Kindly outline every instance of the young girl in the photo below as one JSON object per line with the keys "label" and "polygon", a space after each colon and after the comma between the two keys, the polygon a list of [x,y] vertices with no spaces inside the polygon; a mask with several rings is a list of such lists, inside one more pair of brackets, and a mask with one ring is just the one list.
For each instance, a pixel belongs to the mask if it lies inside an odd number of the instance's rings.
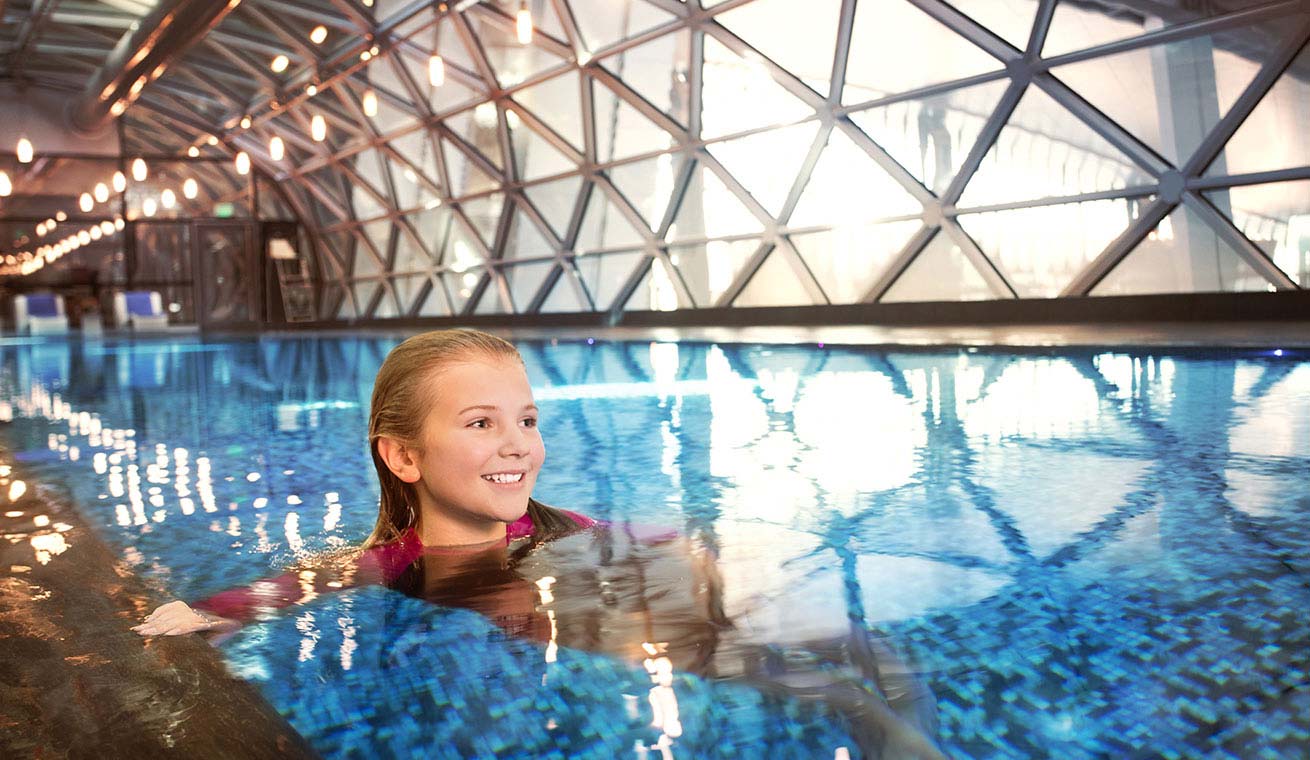
{"label": "young girl", "polygon": [[[292,572],[189,605],[179,600],[160,606],[133,630],[142,635],[177,635],[209,630],[233,630],[269,611],[295,603],[310,594],[369,583],[395,584],[424,554],[445,559],[424,561],[429,576],[470,576],[466,568],[498,563],[514,543],[536,543],[595,525],[595,521],[576,513],[548,507],[530,497],[545,455],[525,366],[515,347],[500,338],[476,331],[451,330],[425,333],[407,339],[392,350],[378,371],[371,402],[368,440],[381,487],[378,520],[357,558],[335,572],[311,571]],[[497,605],[484,594],[474,594],[479,601],[468,606]]]}

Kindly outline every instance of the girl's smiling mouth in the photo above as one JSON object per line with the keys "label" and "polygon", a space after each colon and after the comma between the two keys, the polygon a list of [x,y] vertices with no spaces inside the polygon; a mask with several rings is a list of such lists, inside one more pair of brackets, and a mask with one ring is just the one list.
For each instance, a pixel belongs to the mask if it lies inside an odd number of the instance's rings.
{"label": "girl's smiling mouth", "polygon": [[483,479],[496,484],[507,485],[515,485],[521,482],[525,473],[524,471],[516,471],[512,472],[501,472],[489,474],[485,474],[481,476]]}

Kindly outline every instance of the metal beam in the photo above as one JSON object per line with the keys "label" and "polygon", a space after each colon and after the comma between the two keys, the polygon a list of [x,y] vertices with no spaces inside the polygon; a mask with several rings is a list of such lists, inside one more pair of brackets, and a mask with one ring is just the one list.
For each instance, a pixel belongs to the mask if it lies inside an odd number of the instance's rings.
{"label": "metal beam", "polygon": [[123,36],[99,71],[89,82],[81,97],[70,106],[69,119],[74,129],[85,132],[96,132],[111,116],[111,108],[125,108],[128,103],[135,101],[146,84],[158,77],[192,45],[213,30],[239,2],[216,3],[211,0],[163,0],[152,12],[140,20],[136,29]]}

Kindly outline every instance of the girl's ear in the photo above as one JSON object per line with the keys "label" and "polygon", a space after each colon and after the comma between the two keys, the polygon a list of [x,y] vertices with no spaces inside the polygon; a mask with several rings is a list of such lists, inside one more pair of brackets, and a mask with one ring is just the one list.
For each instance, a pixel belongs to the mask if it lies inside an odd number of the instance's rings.
{"label": "girl's ear", "polygon": [[416,483],[421,477],[418,459],[415,451],[398,440],[384,436],[377,439],[377,446],[379,455],[390,471],[403,482],[410,483]]}

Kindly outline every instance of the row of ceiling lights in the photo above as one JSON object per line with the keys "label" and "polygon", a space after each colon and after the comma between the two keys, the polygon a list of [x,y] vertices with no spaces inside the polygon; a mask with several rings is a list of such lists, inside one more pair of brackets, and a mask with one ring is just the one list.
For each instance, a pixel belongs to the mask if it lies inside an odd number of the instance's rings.
{"label": "row of ceiling lights", "polygon": [[[102,238],[123,230],[126,224],[120,216],[111,221],[106,220],[69,235],[58,242],[40,246],[35,251],[29,250],[5,256],[0,271],[0,276],[24,276],[32,274],[40,270],[48,263],[52,263],[67,254]],[[48,220],[52,225],[55,220]]]}

